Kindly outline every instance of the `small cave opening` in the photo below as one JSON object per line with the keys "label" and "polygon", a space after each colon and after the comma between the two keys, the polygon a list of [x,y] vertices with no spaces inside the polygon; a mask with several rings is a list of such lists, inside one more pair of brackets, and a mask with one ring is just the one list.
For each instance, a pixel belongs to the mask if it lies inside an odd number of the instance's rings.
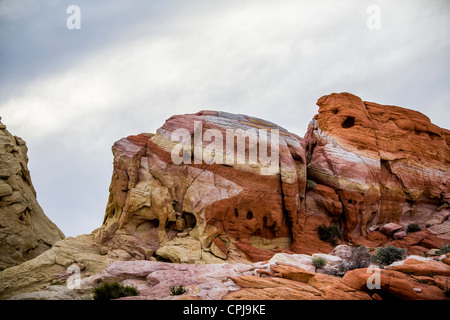
{"label": "small cave opening", "polygon": [[343,121],[341,125],[343,129],[344,128],[350,128],[354,126],[355,124],[355,119],[356,118],[348,116],[350,117],[348,117]]}
{"label": "small cave opening", "polygon": [[238,218],[239,217],[239,213],[237,208],[234,209],[234,214],[235,218]]}
{"label": "small cave opening", "polygon": [[247,219],[249,220],[253,219],[253,215],[252,211],[248,211],[247,215]]}
{"label": "small cave opening", "polygon": [[26,210],[22,213],[19,215],[19,220],[23,222],[30,213],[31,212],[30,208],[26,208]]}
{"label": "small cave opening", "polygon": [[310,145],[308,143],[306,150],[306,160],[307,164],[309,164],[311,160],[311,158],[315,148],[316,148],[317,144],[317,142],[314,142],[314,143]]}
{"label": "small cave opening", "polygon": [[186,228],[190,228],[193,229],[196,225],[197,221],[195,215],[191,213],[187,212],[183,212],[183,217],[186,222]]}

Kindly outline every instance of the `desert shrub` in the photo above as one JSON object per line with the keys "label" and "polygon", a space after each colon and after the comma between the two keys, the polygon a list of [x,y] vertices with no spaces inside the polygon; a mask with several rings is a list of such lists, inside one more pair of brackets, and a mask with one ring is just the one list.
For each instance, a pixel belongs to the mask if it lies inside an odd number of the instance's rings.
{"label": "desert shrub", "polygon": [[439,251],[439,254],[445,254],[450,252],[450,243],[448,246],[447,244],[446,242],[442,244]]}
{"label": "desert shrub", "polygon": [[395,261],[400,260],[402,259],[406,252],[406,249],[394,247],[394,246],[387,245],[387,246],[378,249],[374,255],[372,257],[372,261],[377,262],[378,262],[383,265],[389,265]]}
{"label": "desert shrub", "polygon": [[332,275],[339,276],[344,276],[346,272],[356,269],[365,268],[369,266],[371,262],[371,255],[368,250],[365,246],[359,246],[352,248],[351,256],[347,258],[342,260],[338,265],[333,268],[328,269],[325,273]]}
{"label": "desert shrub", "polygon": [[352,249],[352,254],[349,260],[351,263],[351,268],[350,270],[362,268],[365,268],[369,266],[371,262],[371,255],[368,251],[368,249],[364,246],[360,246]]}
{"label": "desert shrub", "polygon": [[117,299],[123,297],[131,296],[135,296],[139,295],[139,291],[135,287],[129,286],[125,286],[117,282],[110,283],[106,282],[99,286],[94,289],[94,293],[93,300],[106,300]]}
{"label": "desert shrub", "polygon": [[312,264],[317,268],[322,268],[327,264],[327,260],[326,259],[322,257],[317,256],[312,258]]}
{"label": "desert shrub", "polygon": [[306,191],[313,190],[314,190],[316,186],[316,182],[312,180],[307,180],[306,183]]}
{"label": "desert shrub", "polygon": [[417,232],[422,230],[419,226],[419,225],[415,223],[412,223],[407,226],[407,232],[410,233]]}
{"label": "desert shrub", "polygon": [[181,295],[187,292],[183,287],[183,286],[179,285],[181,286],[175,287],[177,286],[172,286],[170,289],[170,294],[173,296],[177,295]]}
{"label": "desert shrub", "polygon": [[331,224],[331,225],[327,227],[327,226],[323,224],[318,227],[318,231],[319,239],[326,242],[330,242],[333,246],[337,244],[337,240],[341,235],[341,233],[337,224]]}

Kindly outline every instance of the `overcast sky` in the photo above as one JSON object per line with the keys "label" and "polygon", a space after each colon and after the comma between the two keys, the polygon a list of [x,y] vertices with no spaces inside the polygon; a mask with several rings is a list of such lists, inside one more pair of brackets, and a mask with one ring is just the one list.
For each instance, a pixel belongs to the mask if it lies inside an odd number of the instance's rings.
{"label": "overcast sky", "polygon": [[[88,233],[101,225],[107,201],[112,169],[111,145],[117,140],[128,135],[156,131],[171,115],[196,112],[203,109],[219,110],[250,115],[269,120],[303,137],[309,122],[317,112],[316,102],[321,96],[335,92],[349,92],[360,96],[363,100],[406,107],[420,111],[430,117],[433,123],[447,128],[450,117],[450,0],[418,1],[411,0],[381,1],[220,0],[84,1],[46,1],[0,0],[0,116],[10,132],[23,138],[28,144],[32,180],[45,213],[68,237]],[[70,16],[65,10],[74,3],[81,9],[81,29],[68,30],[66,21]],[[379,9],[380,29],[370,29],[377,16],[373,8]]]}

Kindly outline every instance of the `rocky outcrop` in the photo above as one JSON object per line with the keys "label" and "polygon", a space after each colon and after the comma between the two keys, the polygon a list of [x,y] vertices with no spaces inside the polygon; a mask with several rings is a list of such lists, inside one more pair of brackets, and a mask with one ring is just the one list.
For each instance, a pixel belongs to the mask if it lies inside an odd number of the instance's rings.
{"label": "rocky outcrop", "polygon": [[[11,267],[0,272],[0,299],[8,299],[13,296],[18,295],[24,295],[28,298],[32,298],[32,296],[25,295],[31,292],[40,292],[33,299],[38,299],[39,297],[43,299],[75,299],[80,298],[77,292],[78,287],[75,286],[75,281],[99,273],[112,263],[119,260],[125,260],[128,258],[113,256],[110,254],[106,254],[101,245],[94,241],[93,235],[81,235],[73,238],[69,237],[55,243],[51,248],[35,258],[27,261],[19,265]],[[50,288],[46,292],[41,292],[47,286]],[[74,287],[70,287],[70,283],[73,278]]]}
{"label": "rocky outcrop", "polygon": [[9,267],[17,265],[35,257],[47,250],[57,241],[63,239],[64,235],[58,228],[43,212],[36,199],[36,192],[32,184],[30,173],[27,166],[28,161],[26,144],[21,138],[12,135],[6,130],[6,126],[0,122],[0,271]]}
{"label": "rocky outcrop", "polygon": [[[179,299],[169,294],[170,286],[184,285],[189,292],[181,298],[193,299],[447,299],[450,256],[439,257],[437,250],[445,241],[450,242],[450,132],[432,124],[426,116],[412,110],[366,102],[351,94],[341,92],[318,99],[319,113],[312,120],[304,139],[270,122],[248,116],[209,111],[171,117],[155,134],[141,134],[121,139],[112,146],[114,161],[109,197],[102,226],[93,233],[59,241],[64,236],[45,216],[37,203],[27,167],[26,146],[20,138],[12,136],[0,125],[4,147],[0,151],[0,207],[1,263],[10,268],[0,272],[0,299],[89,299],[94,287],[105,281],[116,280],[136,286],[142,294],[135,299]],[[368,288],[370,251],[386,244],[408,249],[408,254],[419,255],[380,270],[380,289]],[[73,290],[64,285],[72,274],[68,270],[78,270],[81,280],[81,289]],[[314,265],[318,257],[328,264],[318,270]],[[360,251],[345,244],[364,244]],[[413,233],[407,226],[411,223],[418,224]],[[432,252],[436,260],[421,258]],[[319,238],[319,231],[334,234]]]}
{"label": "rocky outcrop", "polygon": [[448,291],[448,284],[450,267],[444,263],[439,261],[422,261],[411,258],[407,258],[403,263],[386,269],[377,269],[379,276],[377,280],[372,279],[375,271],[366,268],[353,270],[346,273],[341,282],[354,289],[377,294],[380,298],[388,300],[394,299],[411,300],[447,300],[446,291]]}
{"label": "rocky outcrop", "polygon": [[[312,121],[303,139],[272,123],[249,116],[210,111],[172,117],[154,134],[142,134],[121,139],[113,145],[114,169],[104,222],[96,235],[96,240],[114,250],[124,250],[135,259],[149,259],[153,257],[174,262],[203,263],[223,261],[266,260],[278,252],[301,253],[329,252],[334,247],[318,238],[318,226],[336,224],[342,233],[341,241],[379,246],[393,239],[401,245],[412,244],[416,254],[435,248],[450,237],[449,221],[450,131],[434,126],[427,117],[418,112],[398,107],[365,102],[352,94],[342,93],[322,97],[318,100],[319,112]],[[406,232],[407,224],[418,223],[422,229],[421,238]],[[270,156],[277,150],[276,165]],[[278,148],[271,144],[274,137]],[[252,154],[256,160],[251,162]]]}
{"label": "rocky outcrop", "polygon": [[342,210],[338,207],[327,210],[330,217],[341,225],[345,240],[357,242],[367,234],[371,226],[394,223],[406,226],[410,223],[417,223],[423,228],[430,227],[430,232],[444,239],[449,237],[450,228],[441,225],[448,219],[448,196],[450,192],[450,132],[432,124],[426,116],[416,111],[393,106],[381,105],[375,103],[362,101],[359,97],[346,93],[326,95],[318,100],[319,112],[310,124],[305,139],[307,143],[307,177],[318,185],[324,185],[334,190],[342,206]]}
{"label": "rocky outcrop", "polygon": [[[114,169],[104,223],[97,235],[98,241],[112,248],[123,248],[137,259],[148,259],[153,256],[161,257],[176,262],[188,259],[192,262],[206,261],[214,259],[243,260],[259,260],[270,258],[275,252],[302,245],[301,226],[304,215],[304,196],[306,181],[306,164],[303,140],[272,123],[248,116],[209,111],[203,111],[192,115],[172,116],[154,135],[146,134],[124,138],[113,145]],[[180,258],[175,249],[182,242],[193,249],[194,258]],[[180,131],[186,134],[185,139],[190,140],[186,148],[176,150]],[[183,163],[175,165],[173,158],[173,150],[183,151]],[[263,161],[262,157],[266,157],[279,154],[271,163]],[[173,255],[168,255],[164,245],[170,245]],[[253,164],[251,158],[254,151],[258,151]],[[205,159],[214,153],[214,162]],[[211,150],[211,141],[215,141],[215,149]],[[276,146],[271,144],[277,134]],[[230,154],[234,159],[226,161]],[[198,154],[204,158],[197,161]],[[191,240],[182,240],[186,236]]]}

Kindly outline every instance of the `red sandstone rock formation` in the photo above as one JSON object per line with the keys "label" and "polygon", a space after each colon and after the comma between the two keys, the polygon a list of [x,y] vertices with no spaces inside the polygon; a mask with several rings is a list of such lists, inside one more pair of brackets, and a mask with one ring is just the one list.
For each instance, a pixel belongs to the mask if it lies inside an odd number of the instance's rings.
{"label": "red sandstone rock formation", "polygon": [[[450,132],[433,125],[427,117],[416,111],[366,102],[351,94],[343,93],[321,97],[318,101],[319,112],[312,121],[303,139],[270,122],[248,116],[209,111],[171,117],[155,134],[143,134],[122,139],[113,145],[114,169],[104,223],[97,234],[97,239],[112,249],[123,249],[137,259],[148,259],[155,256],[178,262],[213,262],[219,259],[238,260],[243,258],[251,260],[264,260],[281,251],[305,253],[330,252],[333,246],[317,238],[318,225],[334,223],[341,227],[345,241],[381,245],[392,237],[370,228],[392,222],[405,228],[411,222],[419,223],[423,230],[420,239],[412,234],[396,233],[396,242],[416,246],[415,253],[423,252],[450,238],[449,204],[450,184]],[[253,151],[250,139],[242,146],[247,162],[239,163],[239,157],[230,164],[225,158],[240,148],[237,144],[231,149],[227,149],[227,130],[254,130],[250,137],[258,137],[259,129],[279,131],[279,160],[275,170],[271,170],[258,159],[257,163],[249,164],[249,156]],[[172,137],[181,129],[188,133],[189,144],[188,148],[179,148],[180,136]],[[265,150],[270,140],[258,140],[257,150]],[[197,161],[199,155],[214,157],[215,162]],[[185,162],[175,165],[172,152],[176,148],[178,157]],[[211,130],[220,134],[224,140],[218,140]],[[196,123],[201,125],[200,132],[196,128]]]}
{"label": "red sandstone rock formation", "polygon": [[[98,236],[100,241],[115,248],[124,248],[137,258],[149,258],[163,245],[171,245],[172,238],[188,236],[200,242],[202,261],[210,253],[215,257],[226,259],[230,250],[245,254],[244,258],[255,260],[270,258],[277,249],[289,248],[301,239],[301,219],[304,215],[304,199],[306,179],[306,162],[302,139],[271,123],[247,116],[208,111],[203,111],[196,114],[171,117],[154,135],[141,135],[124,138],[113,145],[114,161],[114,170],[104,224]],[[259,129],[279,131],[279,162],[273,172],[264,170],[268,167],[261,164],[259,152],[256,164],[249,164],[250,141],[243,145],[247,163],[194,163],[196,152],[205,152],[210,142],[204,137],[211,128],[226,138],[228,129],[251,130],[255,132]],[[175,130],[185,128],[195,143],[195,122],[202,124],[203,145],[189,147],[191,163],[174,164],[171,153],[178,142],[170,139]],[[259,151],[268,153],[260,138],[257,145]],[[239,145],[236,141],[234,150],[239,158]],[[223,152],[227,152],[226,145],[227,141],[223,141]]]}
{"label": "red sandstone rock formation", "polygon": [[[309,127],[305,138],[307,142],[308,178],[333,189],[337,193],[342,204],[342,215],[339,220],[347,240],[356,241],[366,235],[371,225],[380,225],[391,222],[399,223],[405,226],[412,222],[418,223],[424,228],[429,224],[445,221],[448,217],[448,195],[450,191],[450,132],[432,124],[428,118],[419,112],[398,107],[381,105],[362,101],[359,97],[346,93],[324,96],[318,100],[319,112],[314,118]],[[436,227],[432,232],[448,238],[450,229],[447,224],[444,229]]]}

